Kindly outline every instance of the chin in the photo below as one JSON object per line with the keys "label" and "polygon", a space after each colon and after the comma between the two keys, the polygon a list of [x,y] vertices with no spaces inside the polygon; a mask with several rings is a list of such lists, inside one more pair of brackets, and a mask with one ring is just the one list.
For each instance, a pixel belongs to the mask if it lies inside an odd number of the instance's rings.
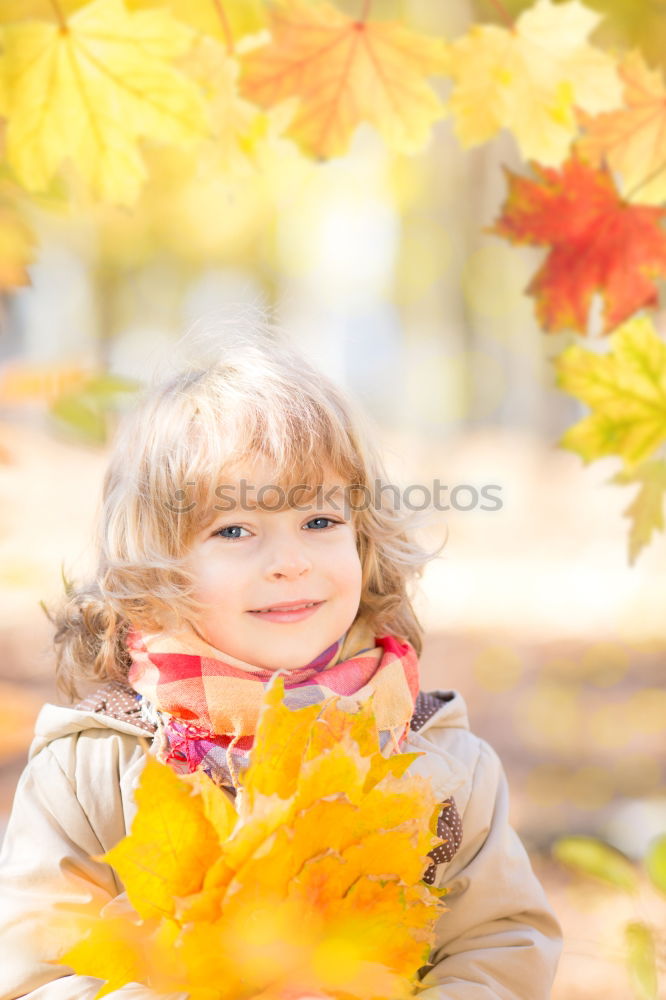
{"label": "chin", "polygon": [[300,657],[295,657],[284,660],[276,661],[272,658],[262,662],[268,662],[268,669],[275,671],[282,670],[292,671],[301,668],[311,661],[318,654],[314,654],[306,658]]}

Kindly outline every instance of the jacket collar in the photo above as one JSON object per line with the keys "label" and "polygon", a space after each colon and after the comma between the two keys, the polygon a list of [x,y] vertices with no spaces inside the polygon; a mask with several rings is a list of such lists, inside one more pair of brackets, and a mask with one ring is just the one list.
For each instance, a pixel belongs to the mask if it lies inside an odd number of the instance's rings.
{"label": "jacket collar", "polygon": [[[63,707],[48,703],[42,707],[35,724],[35,734],[29,753],[31,757],[53,740],[63,736],[75,734],[90,728],[105,728],[146,738],[152,735],[154,727],[141,718],[136,693],[125,685],[115,682],[110,682],[94,692],[74,707]],[[444,728],[458,728],[469,729],[467,710],[463,697],[459,692],[448,690],[436,690],[429,692],[419,692],[407,740],[413,744],[413,749],[430,749],[431,740],[427,738],[429,731]]]}

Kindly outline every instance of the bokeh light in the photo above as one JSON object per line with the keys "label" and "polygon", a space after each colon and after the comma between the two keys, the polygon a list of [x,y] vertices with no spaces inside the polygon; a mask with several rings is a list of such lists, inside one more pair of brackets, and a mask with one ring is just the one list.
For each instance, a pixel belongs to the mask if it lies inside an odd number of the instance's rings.
{"label": "bokeh light", "polygon": [[474,678],[485,690],[492,692],[504,692],[513,688],[519,680],[523,671],[523,665],[517,652],[509,646],[489,646],[474,658],[472,670]]}

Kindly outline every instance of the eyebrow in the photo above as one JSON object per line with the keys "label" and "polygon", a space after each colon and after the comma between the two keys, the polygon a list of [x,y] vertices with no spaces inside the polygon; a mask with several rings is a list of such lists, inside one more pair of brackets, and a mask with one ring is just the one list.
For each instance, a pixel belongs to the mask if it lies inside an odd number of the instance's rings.
{"label": "eyebrow", "polygon": [[287,510],[294,510],[300,513],[307,513],[311,511],[316,513],[327,512],[333,512],[342,516],[345,512],[344,504],[331,501],[324,501],[320,503],[297,500],[296,504],[284,502],[279,506],[268,498],[259,503],[253,502],[247,505],[242,505],[238,503],[225,503],[224,505],[214,504],[212,508],[215,522],[225,517],[238,516],[244,513],[255,513],[259,510],[268,513],[275,513]]}

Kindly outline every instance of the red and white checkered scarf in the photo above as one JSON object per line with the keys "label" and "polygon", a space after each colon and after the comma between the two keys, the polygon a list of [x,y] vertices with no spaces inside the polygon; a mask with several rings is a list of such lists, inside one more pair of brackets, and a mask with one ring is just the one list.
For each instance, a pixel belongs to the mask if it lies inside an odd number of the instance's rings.
{"label": "red and white checkered scarf", "polygon": [[[130,632],[127,643],[132,662],[127,681],[157,712],[158,735],[157,756],[181,773],[204,769],[218,784],[238,787],[239,774],[247,767],[265,689],[275,672],[260,668],[244,669],[225,661],[224,654],[193,633],[144,633]],[[375,637],[367,625],[358,620],[345,635],[306,666],[285,671],[285,704],[294,709],[340,695],[339,707],[352,710],[373,693],[380,747],[386,755],[399,751],[408,731],[419,689],[419,664],[415,650],[406,640],[391,636]]]}

